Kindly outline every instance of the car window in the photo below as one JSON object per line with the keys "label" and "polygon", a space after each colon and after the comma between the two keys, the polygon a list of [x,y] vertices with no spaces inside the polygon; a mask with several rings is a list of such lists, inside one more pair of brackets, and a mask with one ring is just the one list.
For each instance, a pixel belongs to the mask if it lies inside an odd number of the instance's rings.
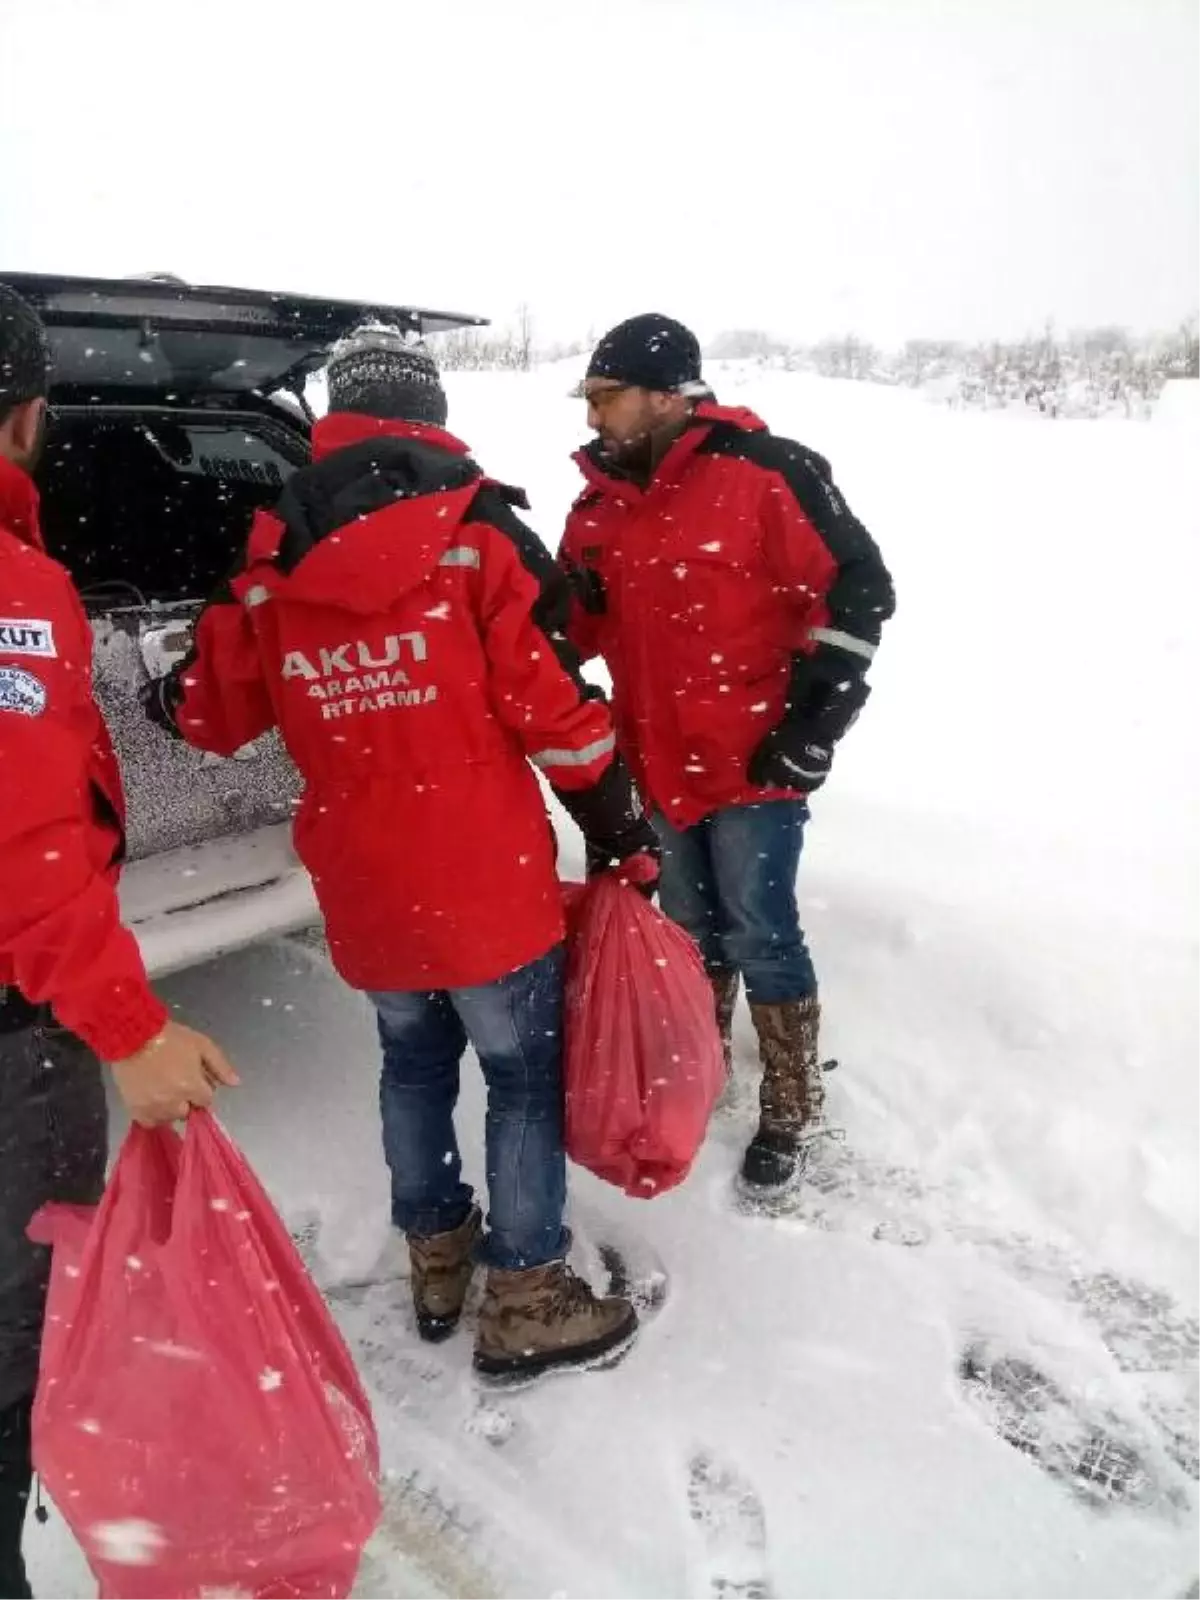
{"label": "car window", "polygon": [[252,333],[169,330],[148,331],[137,327],[52,326],[47,329],[51,348],[55,389],[79,391],[119,388],[159,391],[168,400],[201,392],[232,392],[270,388],[285,373],[307,358],[318,359],[323,347],[319,341]]}

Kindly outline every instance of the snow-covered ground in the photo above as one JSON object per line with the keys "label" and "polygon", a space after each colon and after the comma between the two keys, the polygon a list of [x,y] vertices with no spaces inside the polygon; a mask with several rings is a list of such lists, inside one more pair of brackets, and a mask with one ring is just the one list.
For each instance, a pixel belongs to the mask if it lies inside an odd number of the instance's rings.
{"label": "snow-covered ground", "polygon": [[[307,1248],[374,1392],[388,1475],[385,1518],[359,1580],[365,1595],[1177,1596],[1197,1576],[1197,780],[1194,700],[1200,461],[1193,430],[1099,422],[1022,426],[1005,417],[942,412],[897,391],[731,368],[719,390],[829,455],[851,503],[879,538],[896,576],[900,606],[874,670],[875,696],[817,801],[799,884],[827,1004],[832,1112],[847,1131],[812,1188],[773,1218],[739,1213],[730,1182],[752,1119],[753,1036],[739,1017],[740,1105],[718,1118],[694,1175],[680,1192],[640,1205],[577,1173],[572,1203],[581,1259],[601,1281],[617,1262],[647,1308],[645,1334],[621,1368],[496,1399],[473,1385],[468,1331],[438,1349],[418,1345],[387,1213],[375,1118],[376,1054],[369,1011],[302,942],[277,942],[177,976],[165,988],[182,1015],[215,1031],[241,1065],[246,1087],[225,1097],[223,1112]],[[578,480],[567,457],[584,425],[564,368],[527,375],[465,375],[451,380],[452,422],[491,472],[530,489],[537,526],[553,543]],[[44,1594],[90,1594],[86,1572],[59,1521],[31,1532],[35,1580]],[[481,1091],[468,1072],[463,1122],[478,1165]],[[568,869],[581,867],[578,838],[561,818]]]}

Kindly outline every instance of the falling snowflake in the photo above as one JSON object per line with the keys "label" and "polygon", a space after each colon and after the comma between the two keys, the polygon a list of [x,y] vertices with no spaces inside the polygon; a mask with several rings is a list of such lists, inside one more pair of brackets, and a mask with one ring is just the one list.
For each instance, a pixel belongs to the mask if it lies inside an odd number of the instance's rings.
{"label": "falling snowflake", "polygon": [[87,1533],[87,1537],[99,1559],[119,1565],[134,1566],[148,1566],[153,1564],[156,1557],[168,1545],[165,1536],[156,1525],[139,1518],[93,1524]]}
{"label": "falling snowflake", "polygon": [[268,1367],[259,1375],[258,1384],[261,1392],[268,1393],[276,1391],[282,1387],[283,1381],[283,1374],[279,1370]]}
{"label": "falling snowflake", "polygon": [[191,1362],[203,1362],[205,1358],[200,1351],[168,1340],[149,1341],[147,1347],[150,1352],[173,1360]]}

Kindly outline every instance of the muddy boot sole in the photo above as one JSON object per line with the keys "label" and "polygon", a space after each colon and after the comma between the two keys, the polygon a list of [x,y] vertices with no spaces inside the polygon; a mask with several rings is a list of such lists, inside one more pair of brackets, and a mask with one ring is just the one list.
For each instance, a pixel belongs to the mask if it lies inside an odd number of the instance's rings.
{"label": "muddy boot sole", "polygon": [[476,1349],[473,1360],[474,1372],[487,1387],[523,1387],[543,1377],[557,1373],[607,1370],[621,1362],[636,1341],[639,1331],[639,1321],[636,1311],[631,1307],[627,1318],[611,1332],[586,1344],[516,1356],[492,1356]]}

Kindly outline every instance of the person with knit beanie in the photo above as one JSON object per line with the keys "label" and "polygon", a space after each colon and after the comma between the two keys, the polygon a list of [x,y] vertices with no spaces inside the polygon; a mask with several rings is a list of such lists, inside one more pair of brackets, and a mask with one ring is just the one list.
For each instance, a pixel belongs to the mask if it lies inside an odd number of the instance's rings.
{"label": "person with knit beanie", "polygon": [[[305,782],[294,842],[313,878],[335,967],[374,1003],[383,1055],[380,1101],[394,1225],[407,1236],[417,1334],[434,1342],[456,1331],[477,1261],[488,1270],[473,1360],[485,1379],[528,1379],[550,1369],[613,1359],[631,1343],[638,1319],[627,1297],[600,1297],[568,1268],[562,1074],[564,922],[553,835],[533,767],[539,768],[581,830],[596,867],[659,851],[619,754],[607,705],[582,679],[565,631],[570,598],[566,578],[518,512],[525,495],[487,477],[447,426],[447,401],[432,357],[394,328],[364,325],[332,349],[328,366],[329,413],[313,429],[313,463],[291,477],[275,507],[256,516],[241,569],[198,618],[194,650],[147,705],[158,722],[199,748],[224,755],[277,726]],[[491,1207],[485,1219],[463,1174],[454,1120],[461,1058],[470,1041],[489,1087],[485,1169]]]}
{"label": "person with knit beanie", "polygon": [[330,412],[347,412],[444,428],[448,418],[448,403],[435,362],[424,346],[405,336],[398,328],[374,323],[362,325],[332,348],[326,371]]}

